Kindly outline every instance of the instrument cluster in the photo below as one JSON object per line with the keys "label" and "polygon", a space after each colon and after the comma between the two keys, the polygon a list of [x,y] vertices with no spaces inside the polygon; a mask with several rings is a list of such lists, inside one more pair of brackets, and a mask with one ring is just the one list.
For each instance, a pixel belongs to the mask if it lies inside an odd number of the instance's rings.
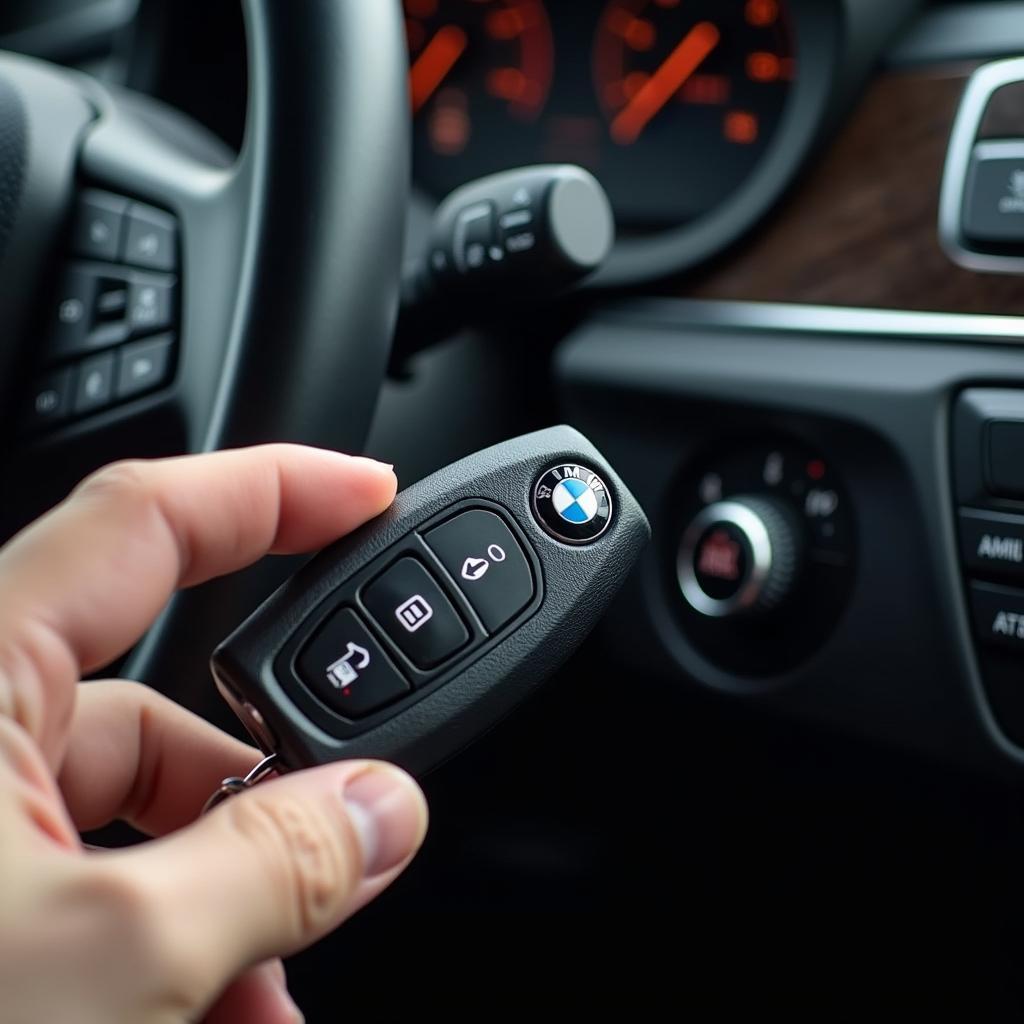
{"label": "instrument cluster", "polygon": [[686,226],[726,203],[753,176],[777,137],[801,71],[794,9],[799,0],[523,0],[404,0],[411,66],[410,93],[414,116],[414,166],[417,185],[436,200],[465,182],[499,170],[536,163],[576,163],[592,171],[609,192],[621,234],[639,237]]}

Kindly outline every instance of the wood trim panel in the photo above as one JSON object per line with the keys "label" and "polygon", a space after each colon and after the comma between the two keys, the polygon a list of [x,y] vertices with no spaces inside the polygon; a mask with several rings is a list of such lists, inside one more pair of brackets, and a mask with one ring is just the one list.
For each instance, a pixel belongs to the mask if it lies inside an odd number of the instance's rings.
{"label": "wood trim panel", "polygon": [[937,235],[937,212],[944,160],[952,123],[970,67],[887,72],[873,83],[847,125],[796,184],[789,199],[748,241],[685,288],[686,296],[722,300],[752,300],[966,313],[1024,314],[1024,276],[984,274],[958,268],[941,250]]}

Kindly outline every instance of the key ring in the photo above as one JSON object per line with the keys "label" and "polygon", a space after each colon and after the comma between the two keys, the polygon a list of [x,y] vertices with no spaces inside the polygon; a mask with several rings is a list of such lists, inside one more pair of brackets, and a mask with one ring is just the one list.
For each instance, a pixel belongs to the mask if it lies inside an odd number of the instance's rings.
{"label": "key ring", "polygon": [[274,771],[278,759],[277,754],[270,754],[262,759],[244,778],[238,777],[229,777],[224,779],[219,786],[206,802],[201,813],[204,815],[231,797],[257,784]]}

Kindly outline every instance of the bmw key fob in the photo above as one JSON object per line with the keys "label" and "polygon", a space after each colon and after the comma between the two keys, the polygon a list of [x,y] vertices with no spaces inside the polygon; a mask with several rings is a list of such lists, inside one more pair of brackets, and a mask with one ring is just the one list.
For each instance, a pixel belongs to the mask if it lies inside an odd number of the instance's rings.
{"label": "bmw key fob", "polygon": [[503,717],[576,649],[593,627],[635,563],[650,533],[641,507],[596,450],[578,431],[562,426],[534,433],[479,452],[402,491],[386,513],[315,557],[279,589],[215,651],[211,666],[219,689],[264,751],[286,771],[347,757],[386,758],[420,774],[454,753]]}

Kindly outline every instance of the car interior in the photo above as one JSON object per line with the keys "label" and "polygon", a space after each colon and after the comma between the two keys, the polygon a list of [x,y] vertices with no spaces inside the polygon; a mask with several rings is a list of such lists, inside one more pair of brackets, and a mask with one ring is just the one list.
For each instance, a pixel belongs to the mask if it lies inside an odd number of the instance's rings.
{"label": "car interior", "polygon": [[[1024,233],[1024,4],[1015,0],[209,0],[6,0],[0,7],[0,541],[8,539],[102,464],[287,439],[394,462],[402,488],[487,447],[565,423],[591,441],[646,513],[652,535],[622,588],[577,650],[549,635],[553,676],[422,777],[432,816],[425,848],[396,885],[333,935],[288,963],[290,986],[309,1021],[402,1020],[424,1008],[485,1016],[620,1013],[738,1019],[775,1011],[859,1018],[881,1010],[1003,1022],[1024,1013]],[[247,732],[211,680],[210,655],[303,561],[277,558],[177,596],[142,642],[112,671],[147,683],[236,735]],[[97,841],[134,843],[139,837],[115,828]]]}

